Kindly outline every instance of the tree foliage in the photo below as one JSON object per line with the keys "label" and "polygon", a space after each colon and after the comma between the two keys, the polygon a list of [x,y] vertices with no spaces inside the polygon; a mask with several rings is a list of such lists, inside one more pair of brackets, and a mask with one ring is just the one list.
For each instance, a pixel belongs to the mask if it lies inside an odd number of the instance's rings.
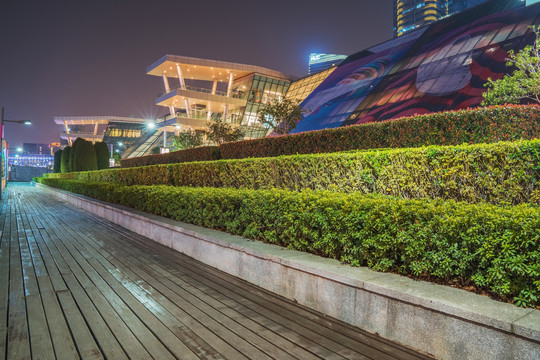
{"label": "tree foliage", "polygon": [[69,165],[70,171],[76,171],[75,168],[74,164],[75,162],[75,158],[76,150],[79,144],[85,141],[83,138],[78,137],[72,144],[71,146],[71,150],[69,154]]}
{"label": "tree foliage", "polygon": [[93,144],[89,141],[82,139],[72,151],[74,153],[73,157],[73,161],[71,171],[89,171],[98,169],[97,164],[97,159],[95,150]]}
{"label": "tree foliage", "polygon": [[61,154],[61,172],[63,173],[70,172],[71,170],[69,163],[71,148],[70,146],[66,146],[63,150]]}
{"label": "tree foliage", "polygon": [[54,153],[54,160],[53,173],[60,173],[61,171],[61,162],[62,150],[59,150]]}
{"label": "tree foliage", "polygon": [[299,105],[299,102],[294,100],[284,98],[275,102],[268,103],[261,106],[258,112],[258,121],[271,129],[278,134],[287,134],[291,132],[302,118],[302,109]]}
{"label": "tree foliage", "polygon": [[212,141],[217,145],[220,145],[227,142],[237,141],[243,138],[245,134],[239,127],[233,127],[229,124],[220,120],[218,121],[208,122],[207,125],[208,129],[206,133],[208,138]]}
{"label": "tree foliage", "polygon": [[177,150],[181,150],[195,147],[203,145],[203,134],[199,132],[184,130],[177,135],[172,138],[172,143],[173,147]]}
{"label": "tree foliage", "polygon": [[506,65],[515,68],[512,74],[508,74],[496,81],[489,79],[485,86],[489,89],[483,94],[484,98],[482,105],[513,103],[519,103],[523,101],[540,103],[540,26],[535,26],[531,28],[535,35],[535,40],[533,44],[528,46],[516,53],[510,49]]}
{"label": "tree foliage", "polygon": [[96,142],[94,145],[97,161],[97,166],[98,170],[105,169],[109,168],[109,161],[110,153],[109,148],[106,143],[102,142]]}

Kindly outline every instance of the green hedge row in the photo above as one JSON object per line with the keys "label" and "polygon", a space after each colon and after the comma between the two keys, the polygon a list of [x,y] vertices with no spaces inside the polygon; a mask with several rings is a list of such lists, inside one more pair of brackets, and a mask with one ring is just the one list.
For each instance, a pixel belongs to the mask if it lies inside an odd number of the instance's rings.
{"label": "green hedge row", "polygon": [[536,106],[506,105],[412,116],[388,121],[370,123],[302,133],[293,135],[256,139],[224,144],[220,146],[221,159],[235,159],[253,157],[268,157],[297,154],[325,153],[361,149],[417,147],[431,145],[456,145],[464,143],[488,143],[511,140],[540,138],[540,107]]}
{"label": "green hedge row", "polygon": [[181,150],[164,154],[157,154],[133,158],[121,159],[121,167],[134,167],[161,164],[179,163],[197,161],[208,161],[221,159],[219,146],[208,146],[206,147],[201,147]]}
{"label": "green hedge row", "polygon": [[406,200],[376,195],[347,194],[324,191],[249,190],[160,186],[125,186],[109,183],[96,183],[73,180],[41,178],[42,183],[110,202],[124,205],[147,212],[206,227],[218,229],[242,236],[334,258],[356,266],[368,266],[378,271],[387,271],[424,278],[434,277],[451,283],[481,288],[505,300],[512,300],[518,305],[538,306],[540,294],[540,209],[534,206],[522,205],[509,207],[438,200]]}
{"label": "green hedge row", "polygon": [[473,203],[486,202],[497,204],[514,204],[527,203],[540,204],[540,140],[449,146],[437,146],[417,148],[323,154],[285,156],[274,158],[259,158],[186,163],[101,171],[64,174],[51,174],[47,176],[93,181],[117,182],[127,185],[165,185],[207,187],[225,187],[259,189],[264,188],[278,188],[292,190],[312,189],[317,190],[324,189],[341,192],[379,193],[408,199],[417,198],[442,198]]}

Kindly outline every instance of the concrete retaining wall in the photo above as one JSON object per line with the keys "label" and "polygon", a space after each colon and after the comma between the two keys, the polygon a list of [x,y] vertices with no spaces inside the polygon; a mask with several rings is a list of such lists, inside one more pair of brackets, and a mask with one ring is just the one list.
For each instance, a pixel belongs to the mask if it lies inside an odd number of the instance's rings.
{"label": "concrete retaining wall", "polygon": [[449,287],[416,281],[394,274],[378,273],[365,268],[355,268],[341,264],[337,261],[254,241],[213,230],[199,227],[140,212],[120,206],[105,203],[38,184],[45,190],[52,192],[62,199],[198,260],[323,313],[385,338],[441,359],[540,359],[540,310],[518,308],[513,305],[497,302],[486,297]]}
{"label": "concrete retaining wall", "polygon": [[52,172],[51,169],[41,167],[23,166],[12,165],[10,168],[9,177],[9,181],[13,181],[26,182],[32,181],[32,177],[41,177],[44,173],[48,173]]}

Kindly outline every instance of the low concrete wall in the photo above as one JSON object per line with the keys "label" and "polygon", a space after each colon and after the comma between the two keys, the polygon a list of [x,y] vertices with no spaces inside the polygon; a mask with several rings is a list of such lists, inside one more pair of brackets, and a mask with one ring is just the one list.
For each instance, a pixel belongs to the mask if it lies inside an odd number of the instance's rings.
{"label": "low concrete wall", "polygon": [[175,221],[120,206],[105,203],[38,184],[46,191],[50,191],[65,201],[92,212],[113,222],[221,270],[281,295],[320,312],[409,347],[441,359],[540,359],[540,310],[518,308],[513,305],[494,301],[486,297],[445,286],[416,281],[393,274],[375,272],[365,268],[355,268],[341,264],[337,261],[254,241],[217,231]]}
{"label": "low concrete wall", "polygon": [[26,182],[32,181],[32,177],[41,177],[44,173],[48,173],[52,172],[50,169],[41,167],[23,166],[12,165],[10,168],[9,177],[9,181]]}

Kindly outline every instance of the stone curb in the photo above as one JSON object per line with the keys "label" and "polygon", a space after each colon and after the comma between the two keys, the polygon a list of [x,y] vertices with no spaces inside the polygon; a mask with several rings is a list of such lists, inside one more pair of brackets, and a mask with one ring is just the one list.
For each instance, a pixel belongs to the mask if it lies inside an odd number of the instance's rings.
{"label": "stone curb", "polygon": [[356,268],[341,264],[337,261],[204,228],[145,213],[122,206],[107,203],[43,185],[36,184],[62,199],[198,260],[318,311],[380,336],[441,359],[540,359],[540,310],[524,309],[459,289],[410,279],[396,274],[380,273],[364,268]]}

